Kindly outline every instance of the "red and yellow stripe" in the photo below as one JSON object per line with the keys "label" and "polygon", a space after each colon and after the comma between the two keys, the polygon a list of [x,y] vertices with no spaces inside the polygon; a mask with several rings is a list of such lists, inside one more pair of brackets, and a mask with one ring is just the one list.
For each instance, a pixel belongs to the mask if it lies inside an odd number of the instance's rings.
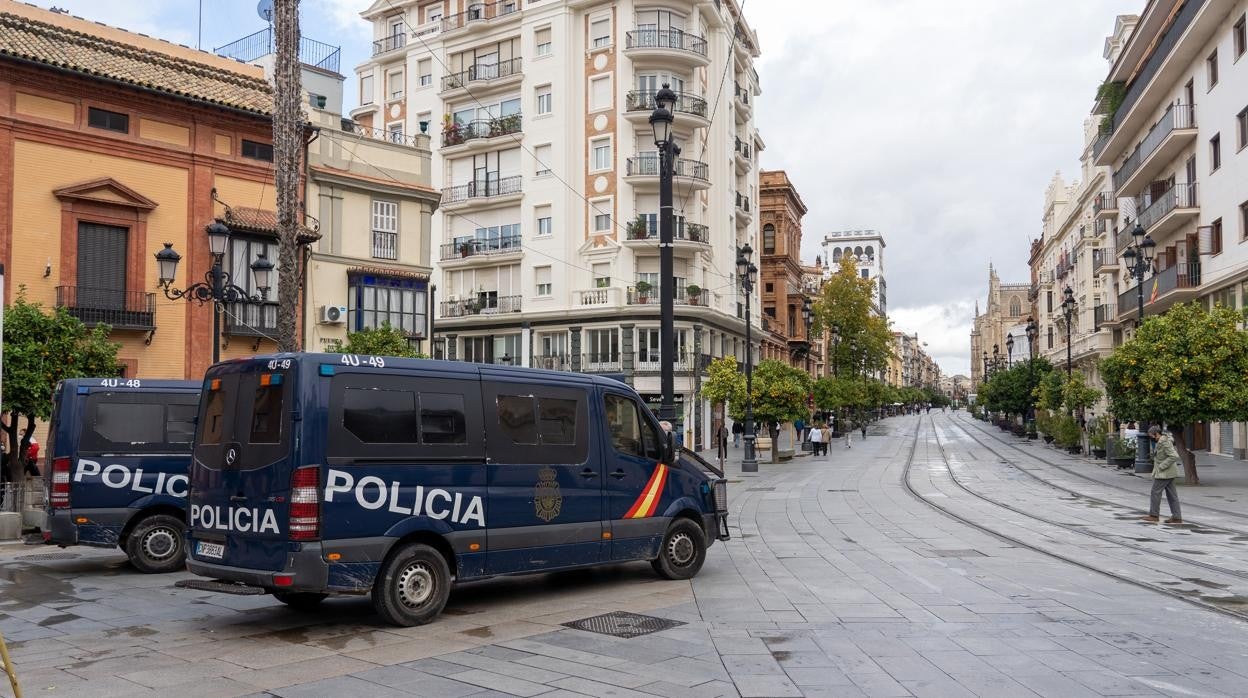
{"label": "red and yellow stripe", "polygon": [[665,483],[668,469],[665,464],[659,463],[641,494],[631,507],[624,515],[624,519],[635,518],[644,518],[652,516],[655,512],[659,503]]}

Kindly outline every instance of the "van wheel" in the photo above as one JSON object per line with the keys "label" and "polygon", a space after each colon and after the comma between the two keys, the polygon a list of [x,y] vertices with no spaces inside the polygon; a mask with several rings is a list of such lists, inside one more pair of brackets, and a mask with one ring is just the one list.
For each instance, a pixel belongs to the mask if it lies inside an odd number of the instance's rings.
{"label": "van wheel", "polygon": [[671,523],[663,540],[659,556],[650,563],[657,574],[665,578],[675,580],[688,579],[696,575],[704,563],[707,549],[706,537],[701,527],[689,519],[678,518]]}
{"label": "van wheel", "polygon": [[185,564],[185,525],[182,520],[166,514],[156,514],[143,519],[136,524],[127,537],[124,549],[134,567],[143,573],[166,573],[181,570]]}
{"label": "van wheel", "polygon": [[327,594],[322,593],[304,592],[290,592],[276,591],[271,595],[277,600],[294,609],[302,611],[312,611],[318,608],[321,602],[327,598]]}
{"label": "van wheel", "polygon": [[446,561],[436,549],[424,544],[412,543],[401,547],[390,555],[373,586],[372,599],[374,609],[387,623],[399,626],[413,626],[425,624],[431,621],[441,612],[449,597],[450,585],[450,572]]}

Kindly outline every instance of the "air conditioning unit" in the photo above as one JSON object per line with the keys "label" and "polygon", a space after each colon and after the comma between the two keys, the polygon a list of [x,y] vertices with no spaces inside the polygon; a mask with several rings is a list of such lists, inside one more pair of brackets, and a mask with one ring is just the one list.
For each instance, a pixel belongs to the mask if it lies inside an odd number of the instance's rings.
{"label": "air conditioning unit", "polygon": [[321,308],[320,324],[342,324],[346,322],[347,308],[344,306],[326,305]]}

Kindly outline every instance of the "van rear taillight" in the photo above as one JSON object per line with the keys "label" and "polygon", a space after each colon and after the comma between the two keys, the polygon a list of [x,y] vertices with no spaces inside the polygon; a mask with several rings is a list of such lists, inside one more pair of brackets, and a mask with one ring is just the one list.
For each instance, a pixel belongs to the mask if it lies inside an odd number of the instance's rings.
{"label": "van rear taillight", "polygon": [[52,483],[50,493],[50,502],[53,509],[66,509],[70,507],[70,459],[66,457],[52,459]]}
{"label": "van rear taillight", "polygon": [[297,541],[311,541],[319,539],[320,510],[319,483],[320,479],[318,466],[297,468],[292,474],[289,510],[289,539]]}

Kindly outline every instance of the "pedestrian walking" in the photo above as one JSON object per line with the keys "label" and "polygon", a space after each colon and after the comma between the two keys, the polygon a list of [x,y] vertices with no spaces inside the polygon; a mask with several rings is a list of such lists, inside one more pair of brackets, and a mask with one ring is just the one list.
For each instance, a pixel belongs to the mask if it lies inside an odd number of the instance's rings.
{"label": "pedestrian walking", "polygon": [[1182,524],[1179,500],[1174,482],[1179,474],[1179,457],[1172,437],[1162,431],[1160,426],[1154,425],[1149,428],[1148,436],[1156,443],[1153,458],[1153,467],[1152,476],[1154,480],[1151,491],[1149,515],[1143,518],[1146,522],[1159,522],[1161,494],[1165,493],[1171,516],[1164,522],[1168,524]]}
{"label": "pedestrian walking", "polygon": [[744,430],[743,424],[739,421],[734,421],[732,426],[733,442],[733,447],[738,449],[741,445],[741,441]]}
{"label": "pedestrian walking", "polygon": [[821,450],[823,439],[823,432],[820,425],[816,424],[810,429],[809,439],[811,443],[813,456],[817,457],[821,455]]}
{"label": "pedestrian walking", "polygon": [[718,460],[722,461],[728,457],[728,431],[721,421],[715,433],[715,440]]}
{"label": "pedestrian walking", "polygon": [[860,424],[860,430],[862,438],[865,442],[867,435],[867,425],[865,421]]}
{"label": "pedestrian walking", "polygon": [[852,440],[853,426],[847,419],[845,434],[845,441],[846,449],[852,448]]}

